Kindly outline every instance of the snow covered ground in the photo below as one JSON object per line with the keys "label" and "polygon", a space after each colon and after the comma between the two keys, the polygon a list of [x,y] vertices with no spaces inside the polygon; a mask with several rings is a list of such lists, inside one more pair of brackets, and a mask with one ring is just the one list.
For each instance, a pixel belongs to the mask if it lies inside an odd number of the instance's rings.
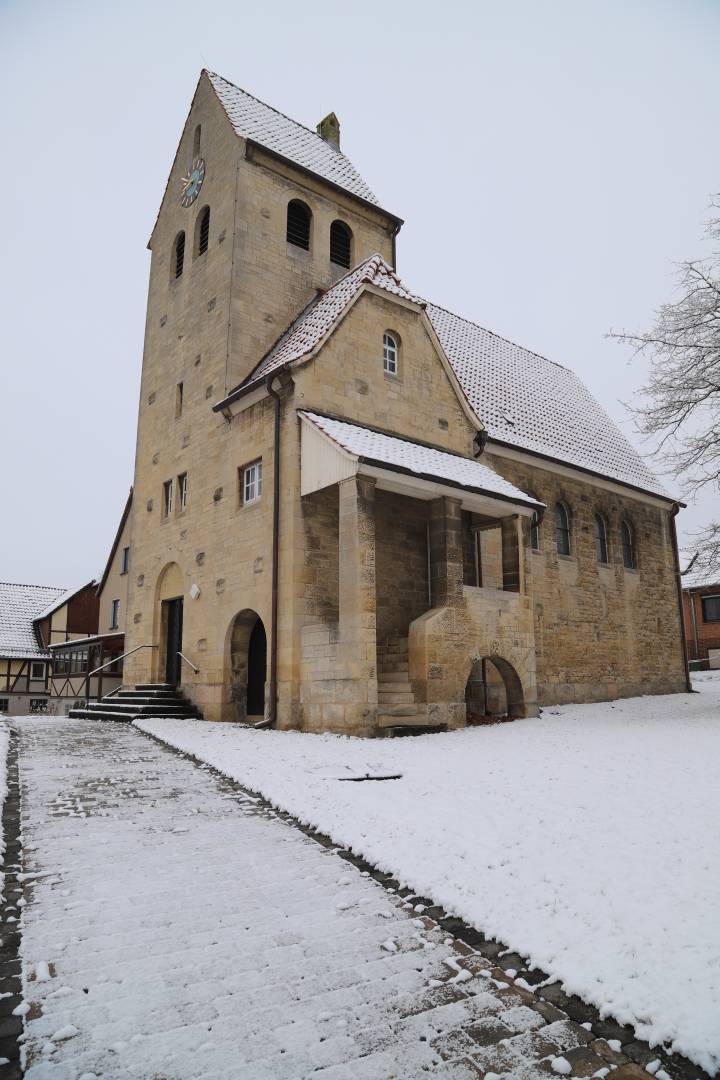
{"label": "snow covered ground", "polygon": [[[699,693],[546,709],[541,718],[441,735],[381,741],[254,730],[194,721],[144,721],[137,726],[209,763],[336,840],[522,954],[605,1013],[627,1023],[652,1044],[667,1043],[713,1073],[720,1067],[720,781],[720,673],[703,673],[695,679]],[[383,782],[341,782],[364,773],[402,773],[402,779]]]}
{"label": "snow covered ground", "polygon": [[[5,847],[5,843],[3,829],[2,810],[7,793],[7,758],[9,746],[9,734],[7,729],[4,725],[0,725],[0,867],[4,859]],[[0,868],[0,895],[4,890],[4,876]]]}

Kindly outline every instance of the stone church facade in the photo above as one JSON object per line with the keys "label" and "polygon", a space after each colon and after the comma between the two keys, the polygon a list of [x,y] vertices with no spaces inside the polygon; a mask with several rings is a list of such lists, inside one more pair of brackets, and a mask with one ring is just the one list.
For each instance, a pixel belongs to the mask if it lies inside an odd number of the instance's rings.
{"label": "stone church facade", "polygon": [[686,687],[678,594],[673,502],[573,373],[414,295],[395,270],[396,237],[402,222],[383,208],[339,147],[339,127],[332,113],[313,133],[215,75],[202,72],[149,245],[152,253],[130,534],[132,557],[126,616],[125,682],[178,684],[208,720],[232,720],[364,735],[455,727],[496,715],[531,716],[544,704],[678,691]]}

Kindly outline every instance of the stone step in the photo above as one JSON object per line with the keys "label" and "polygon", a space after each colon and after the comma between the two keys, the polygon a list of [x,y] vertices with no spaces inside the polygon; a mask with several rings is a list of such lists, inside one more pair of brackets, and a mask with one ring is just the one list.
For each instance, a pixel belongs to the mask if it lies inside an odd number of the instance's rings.
{"label": "stone step", "polygon": [[131,723],[134,718],[132,715],[127,715],[108,712],[102,710],[76,709],[71,709],[68,714],[69,717],[75,719],[100,720],[105,720],[119,722]]}
{"label": "stone step", "polygon": [[90,704],[96,704],[107,710],[122,712],[145,713],[151,712],[158,715],[183,713],[189,711],[193,711],[194,707],[189,703],[180,699],[169,702],[145,702],[141,701],[125,702],[118,702],[113,699],[109,699],[104,701]]}
{"label": "stone step", "polygon": [[378,657],[377,668],[379,673],[395,673],[408,672],[409,668],[409,664],[407,660],[384,660]]}
{"label": "stone step", "polygon": [[135,689],[140,691],[145,690],[170,690],[177,693],[177,687],[171,684],[165,683],[149,683],[147,684],[135,684]]}
{"label": "stone step", "polygon": [[399,703],[395,704],[387,703],[378,703],[378,715],[397,717],[425,715],[425,710],[421,710],[417,703],[413,702],[411,703]]}
{"label": "stone step", "polygon": [[378,683],[383,685],[383,689],[390,689],[396,687],[400,689],[407,689],[409,685],[409,675],[407,670],[403,671],[397,671],[389,670],[387,671],[379,671],[377,677]]}
{"label": "stone step", "polygon": [[174,701],[181,695],[168,691],[148,691],[144,692],[138,691],[129,691],[121,690],[114,694],[112,700],[134,701],[138,700],[145,701]]}
{"label": "stone step", "polygon": [[415,705],[415,698],[412,690],[396,691],[389,691],[378,689],[378,705],[392,705],[396,704],[403,705]]}
{"label": "stone step", "polygon": [[378,727],[382,728],[412,726],[410,727],[433,726],[428,724],[427,714],[414,710],[405,714],[398,714],[385,711],[377,714],[376,719]]}

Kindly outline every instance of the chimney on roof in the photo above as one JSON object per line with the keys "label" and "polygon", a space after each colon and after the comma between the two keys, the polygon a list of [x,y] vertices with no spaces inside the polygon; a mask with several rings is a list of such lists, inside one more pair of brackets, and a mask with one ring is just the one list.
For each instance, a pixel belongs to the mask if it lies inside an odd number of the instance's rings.
{"label": "chimney on roof", "polygon": [[340,124],[334,112],[333,111],[318,123],[316,129],[318,134],[327,142],[335,148],[339,150],[340,146]]}

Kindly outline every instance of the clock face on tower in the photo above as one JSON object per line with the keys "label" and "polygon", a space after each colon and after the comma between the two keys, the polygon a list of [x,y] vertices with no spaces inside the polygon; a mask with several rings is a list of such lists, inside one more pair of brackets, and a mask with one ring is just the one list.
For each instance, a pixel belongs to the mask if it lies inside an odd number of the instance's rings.
{"label": "clock face on tower", "polygon": [[202,158],[196,158],[188,172],[181,180],[182,191],[181,200],[181,205],[187,208],[195,201],[199,193],[203,183],[205,174],[205,164]]}

